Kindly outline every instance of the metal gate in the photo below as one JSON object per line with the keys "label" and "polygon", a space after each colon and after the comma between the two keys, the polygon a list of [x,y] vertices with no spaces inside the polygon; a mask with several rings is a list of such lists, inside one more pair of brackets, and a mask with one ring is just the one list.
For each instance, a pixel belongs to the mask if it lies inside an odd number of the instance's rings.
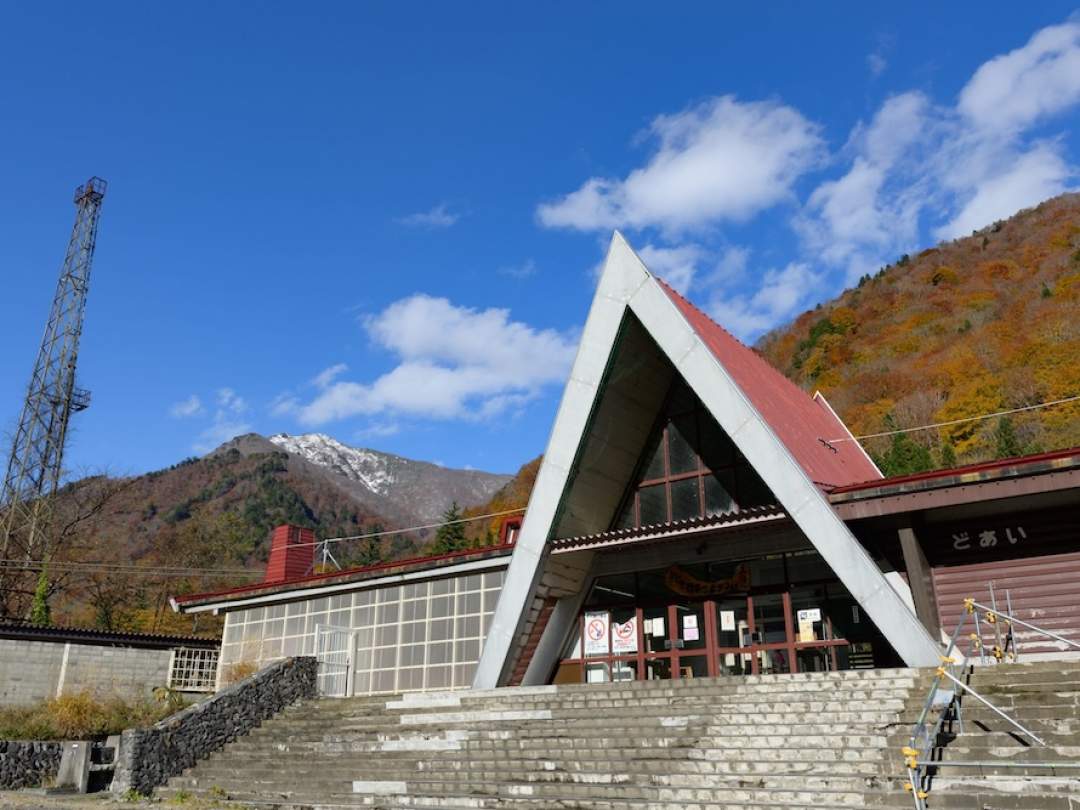
{"label": "metal gate", "polygon": [[331,697],[346,697],[352,694],[353,653],[355,645],[355,633],[353,629],[318,623],[315,628],[315,654],[317,662],[317,691],[320,696]]}

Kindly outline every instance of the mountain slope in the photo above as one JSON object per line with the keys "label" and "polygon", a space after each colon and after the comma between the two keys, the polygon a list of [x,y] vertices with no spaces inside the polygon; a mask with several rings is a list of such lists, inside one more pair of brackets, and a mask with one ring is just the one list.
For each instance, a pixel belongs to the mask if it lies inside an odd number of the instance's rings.
{"label": "mountain slope", "polygon": [[390,518],[398,525],[418,525],[436,521],[454,500],[461,506],[472,506],[485,501],[510,480],[512,476],[469,470],[448,469],[432,463],[412,460],[395,455],[363,448],[352,448],[324,434],[307,434],[296,436],[279,434],[269,437],[269,442],[295,456],[330,471],[339,479],[338,484],[361,503],[371,506]]}
{"label": "mountain slope", "polygon": [[[820,389],[856,435],[930,424],[1027,406],[1080,394],[1080,195],[1067,193],[973,234],[902,259],[762,339],[757,348],[778,368],[807,390]],[[1080,445],[1080,403],[1013,415],[1005,424],[999,419],[970,422],[909,434],[915,450],[924,450],[923,466],[980,461],[998,456]],[[884,455],[890,440],[868,441],[869,451]]]}

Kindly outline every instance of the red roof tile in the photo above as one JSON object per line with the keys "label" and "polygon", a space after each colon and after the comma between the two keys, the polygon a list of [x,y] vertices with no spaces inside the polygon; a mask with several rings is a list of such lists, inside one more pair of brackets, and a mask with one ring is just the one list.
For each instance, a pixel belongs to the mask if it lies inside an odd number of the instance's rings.
{"label": "red roof tile", "polygon": [[824,487],[843,486],[881,478],[880,473],[855,442],[846,442],[827,447],[819,439],[829,440],[849,436],[846,427],[823,401],[813,398],[774,368],[763,358],[731,335],[664,282],[657,279],[691,326],[739,386],[773,431],[812,480]]}

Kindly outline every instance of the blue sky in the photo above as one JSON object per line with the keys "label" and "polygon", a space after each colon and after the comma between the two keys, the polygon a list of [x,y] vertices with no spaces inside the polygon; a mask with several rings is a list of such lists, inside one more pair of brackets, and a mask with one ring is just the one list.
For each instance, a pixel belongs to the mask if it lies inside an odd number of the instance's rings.
{"label": "blue sky", "polygon": [[754,11],[683,3],[674,12],[653,4],[204,4],[8,4],[0,21],[0,296],[0,425],[14,427],[73,216],[70,192],[93,173],[109,180],[80,360],[80,381],[94,392],[93,406],[76,418],[67,461],[73,471],[141,472],[205,451],[237,432],[326,432],[343,441],[453,465],[509,472],[542,451],[612,227],[621,227],[649,264],[748,341],[904,252],[964,233],[1077,184],[1080,21],[1066,4],[771,4]]}

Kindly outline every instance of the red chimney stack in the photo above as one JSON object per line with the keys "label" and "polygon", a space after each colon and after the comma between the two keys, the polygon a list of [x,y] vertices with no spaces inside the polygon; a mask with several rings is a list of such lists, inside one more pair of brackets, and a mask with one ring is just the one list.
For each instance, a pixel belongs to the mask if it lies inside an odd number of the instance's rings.
{"label": "red chimney stack", "polygon": [[311,572],[315,554],[316,542],[313,530],[287,524],[276,527],[272,533],[270,554],[264,578],[264,583],[277,583],[302,577]]}

